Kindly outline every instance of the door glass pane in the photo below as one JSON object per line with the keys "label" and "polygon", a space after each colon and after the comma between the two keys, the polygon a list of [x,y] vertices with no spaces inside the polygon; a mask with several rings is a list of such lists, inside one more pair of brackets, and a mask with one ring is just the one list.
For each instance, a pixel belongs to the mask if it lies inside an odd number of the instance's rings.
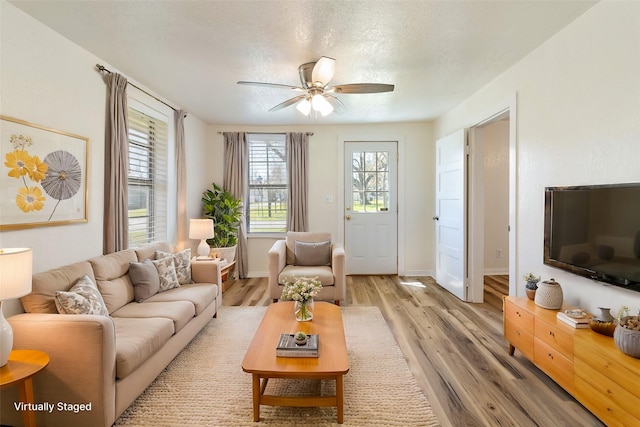
{"label": "door glass pane", "polygon": [[368,151],[364,152],[354,152],[352,156],[352,183],[353,187],[352,198],[352,211],[358,213],[365,213],[384,212],[388,211],[389,195],[389,153],[385,151],[380,152],[376,151]]}

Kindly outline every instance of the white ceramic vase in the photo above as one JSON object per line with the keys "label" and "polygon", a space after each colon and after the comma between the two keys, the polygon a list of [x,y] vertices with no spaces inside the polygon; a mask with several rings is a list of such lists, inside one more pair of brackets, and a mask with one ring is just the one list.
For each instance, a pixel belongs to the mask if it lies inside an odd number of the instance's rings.
{"label": "white ceramic vase", "polygon": [[552,309],[556,310],[561,308],[563,303],[563,292],[559,283],[552,278],[548,281],[544,281],[538,284],[538,288],[536,292],[534,301],[536,305],[548,309]]}

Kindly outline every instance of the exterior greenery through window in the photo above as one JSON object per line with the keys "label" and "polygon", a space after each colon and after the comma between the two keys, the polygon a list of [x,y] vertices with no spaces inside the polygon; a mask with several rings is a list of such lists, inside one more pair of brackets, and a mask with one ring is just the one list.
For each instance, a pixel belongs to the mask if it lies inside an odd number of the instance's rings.
{"label": "exterior greenery through window", "polygon": [[253,134],[249,133],[248,137],[249,159],[248,171],[249,177],[248,196],[247,229],[248,233],[282,233],[286,231],[287,218],[288,178],[286,159],[286,134]]}
{"label": "exterior greenery through window", "polygon": [[166,122],[147,115],[132,108],[128,108],[129,142],[128,202],[128,222],[129,248],[156,241],[166,240],[167,236],[167,139],[168,126]]}

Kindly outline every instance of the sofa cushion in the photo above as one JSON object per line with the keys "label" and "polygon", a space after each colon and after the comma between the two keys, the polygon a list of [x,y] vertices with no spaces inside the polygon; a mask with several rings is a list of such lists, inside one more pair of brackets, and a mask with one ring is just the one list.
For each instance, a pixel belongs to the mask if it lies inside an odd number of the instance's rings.
{"label": "sofa cushion", "polygon": [[55,295],[57,290],[67,291],[79,280],[87,275],[95,284],[94,274],[90,262],[84,261],[35,274],[32,277],[32,289],[31,293],[21,298],[22,305],[27,313],[45,313],[56,314],[58,313],[55,303]]}
{"label": "sofa cushion", "polygon": [[153,302],[168,301],[189,301],[195,306],[195,314],[196,316],[202,313],[215,299],[218,295],[219,289],[217,285],[211,284],[195,283],[181,286],[166,292],[159,293],[148,299],[144,304],[148,304]]}
{"label": "sofa cushion", "polygon": [[177,277],[172,257],[167,257],[165,258],[151,261],[156,268],[159,276],[159,292],[164,292],[169,290],[180,286]]}
{"label": "sofa cushion", "polygon": [[85,275],[68,291],[57,291],[55,298],[56,308],[60,314],[84,314],[109,315],[102,297],[95,283],[91,280],[89,276]]}
{"label": "sofa cushion", "polygon": [[143,302],[150,297],[156,294],[159,290],[160,281],[157,269],[150,259],[143,262],[130,262],[129,275],[134,288],[134,298],[136,302]]}
{"label": "sofa cushion", "polygon": [[334,278],[332,270],[330,266],[303,266],[287,265],[278,276],[278,283],[283,284],[293,277],[317,277],[323,287],[325,286],[334,285]]}
{"label": "sofa cushion", "polygon": [[331,241],[331,234],[326,232],[290,232],[292,231],[286,233],[285,243],[286,245],[286,264],[291,265],[295,264],[295,253],[294,253],[296,241],[305,242],[316,242]]}
{"label": "sofa cushion", "polygon": [[313,242],[305,242],[296,240],[294,244],[294,254],[295,260],[294,265],[303,266],[323,266],[331,264],[331,241]]}
{"label": "sofa cushion", "polygon": [[93,269],[97,286],[104,300],[110,314],[111,313],[133,300],[134,296],[133,286],[128,274],[130,263],[138,260],[135,253],[131,248],[113,253],[96,257],[89,260]]}
{"label": "sofa cushion", "polygon": [[161,348],[170,338],[174,334],[173,321],[168,318],[122,318],[114,317],[116,340],[116,378],[120,379],[125,377],[134,371]]}
{"label": "sofa cushion", "polygon": [[170,253],[162,251],[156,251],[156,259],[160,259],[168,257],[172,257],[177,277],[179,284],[183,284],[192,283],[191,274],[191,268],[190,264],[191,256],[191,249],[189,248],[177,253]]}
{"label": "sofa cushion", "polygon": [[142,303],[132,302],[112,313],[112,317],[129,318],[148,318],[159,317],[168,318],[172,320],[174,324],[174,331],[178,332],[195,316],[195,305],[189,301],[146,302]]}
{"label": "sofa cushion", "polygon": [[151,259],[152,260],[156,259],[156,251],[172,252],[172,246],[167,242],[154,242],[134,249],[136,253],[138,260],[142,262],[147,259]]}

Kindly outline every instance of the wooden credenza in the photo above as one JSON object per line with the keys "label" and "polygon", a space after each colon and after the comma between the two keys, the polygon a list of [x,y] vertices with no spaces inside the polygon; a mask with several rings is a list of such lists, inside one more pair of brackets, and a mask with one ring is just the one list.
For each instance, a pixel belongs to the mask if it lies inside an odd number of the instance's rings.
{"label": "wooden credenza", "polygon": [[[598,334],[588,329],[576,329],[556,319],[557,310],[550,310],[539,307],[531,300],[525,297],[508,297],[504,298],[503,312],[504,320],[504,334],[510,345],[509,352],[513,355],[514,349],[518,350],[605,423],[609,426],[621,426],[640,425],[640,361],[621,352],[616,346],[612,338]],[[573,307],[565,306],[563,310]]]}

